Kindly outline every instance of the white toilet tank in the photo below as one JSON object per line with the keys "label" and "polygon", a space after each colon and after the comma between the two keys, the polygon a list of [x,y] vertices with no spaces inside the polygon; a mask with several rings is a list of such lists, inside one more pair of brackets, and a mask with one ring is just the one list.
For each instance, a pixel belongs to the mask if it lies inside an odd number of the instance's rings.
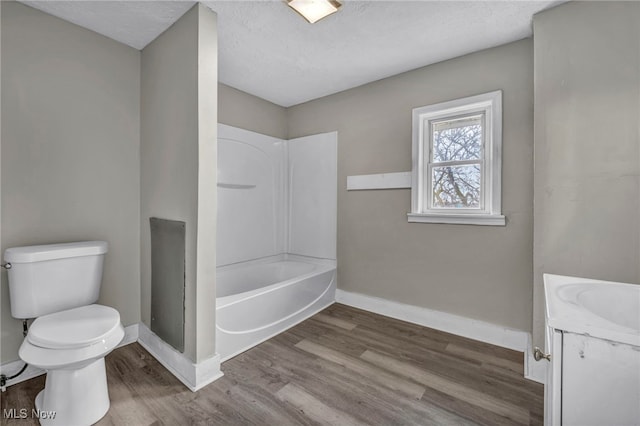
{"label": "white toilet tank", "polygon": [[44,315],[94,303],[98,299],[102,276],[104,255],[108,249],[108,244],[103,241],[78,242],[9,248],[4,252],[4,260],[11,264],[8,274],[11,309],[12,317],[20,319],[34,318]]}

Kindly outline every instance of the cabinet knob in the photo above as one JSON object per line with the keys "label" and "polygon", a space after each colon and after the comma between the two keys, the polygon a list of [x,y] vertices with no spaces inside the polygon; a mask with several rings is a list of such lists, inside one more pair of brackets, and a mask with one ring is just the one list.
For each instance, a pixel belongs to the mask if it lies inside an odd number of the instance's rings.
{"label": "cabinet knob", "polygon": [[547,361],[551,361],[551,354],[545,354],[540,348],[536,347],[534,349],[534,353],[533,353],[535,361],[539,361],[543,359],[546,359]]}

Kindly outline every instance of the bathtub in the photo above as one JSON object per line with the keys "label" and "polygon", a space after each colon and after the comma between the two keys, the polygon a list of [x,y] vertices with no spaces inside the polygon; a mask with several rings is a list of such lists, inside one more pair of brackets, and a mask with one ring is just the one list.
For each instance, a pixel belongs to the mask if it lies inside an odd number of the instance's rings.
{"label": "bathtub", "polygon": [[320,260],[301,256],[283,255],[283,256],[221,267],[217,271],[216,330],[216,349],[223,361],[243,352],[304,320],[335,302],[336,278],[336,270],[335,261]]}

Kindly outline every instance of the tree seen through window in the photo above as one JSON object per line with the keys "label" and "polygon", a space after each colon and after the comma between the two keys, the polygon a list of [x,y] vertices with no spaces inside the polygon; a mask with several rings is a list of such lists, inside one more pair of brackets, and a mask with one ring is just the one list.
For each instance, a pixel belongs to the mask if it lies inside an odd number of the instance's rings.
{"label": "tree seen through window", "polygon": [[483,115],[474,115],[470,116],[431,122],[431,156],[432,208],[456,208],[477,209],[481,208],[481,191],[483,148]]}

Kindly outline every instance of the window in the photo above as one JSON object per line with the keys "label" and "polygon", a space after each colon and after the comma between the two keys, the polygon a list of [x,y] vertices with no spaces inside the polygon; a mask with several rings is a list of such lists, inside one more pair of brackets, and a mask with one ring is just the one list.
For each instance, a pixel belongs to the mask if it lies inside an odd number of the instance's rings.
{"label": "window", "polygon": [[408,216],[409,222],[447,223],[485,225],[505,225],[505,218],[501,213],[501,133],[502,129],[501,90],[489,93],[413,109],[413,159],[412,182],[412,209]]}

